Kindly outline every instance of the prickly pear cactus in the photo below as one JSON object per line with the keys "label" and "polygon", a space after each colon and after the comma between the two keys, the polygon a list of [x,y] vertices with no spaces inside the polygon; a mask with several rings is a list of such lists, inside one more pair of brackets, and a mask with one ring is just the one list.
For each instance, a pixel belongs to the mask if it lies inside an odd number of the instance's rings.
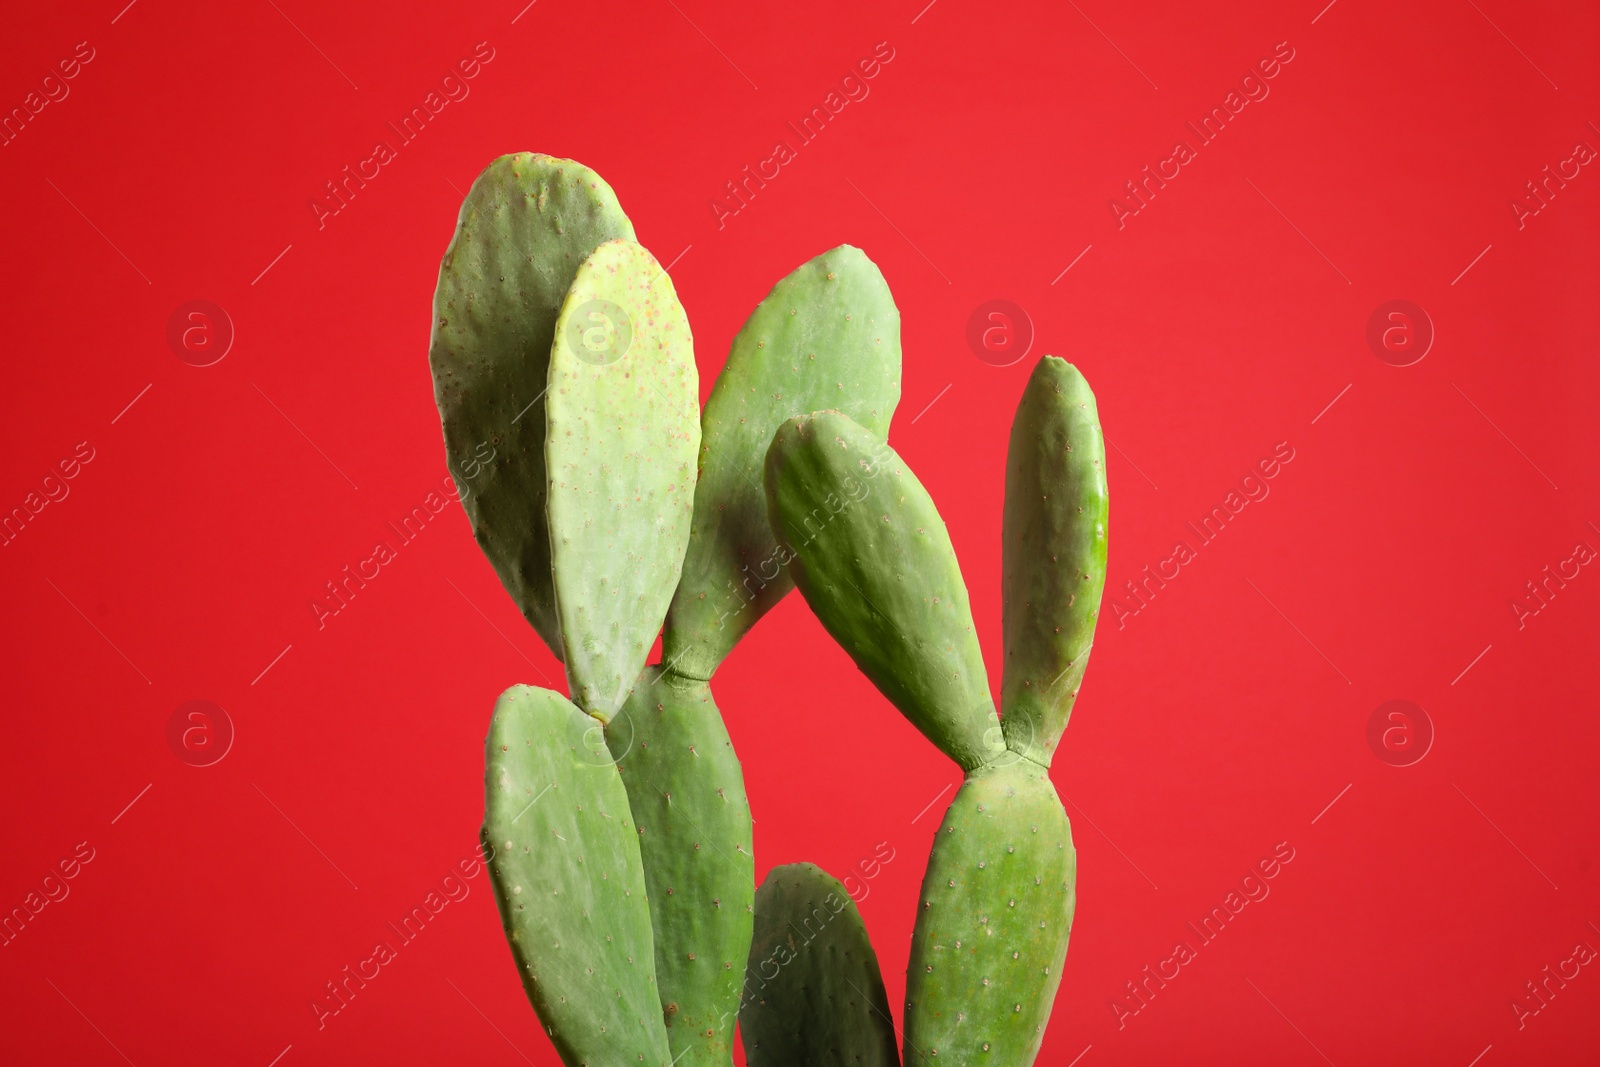
{"label": "prickly pear cactus", "polygon": [[647,1064],[663,1067],[671,1062],[655,981],[654,946],[642,865],[628,799],[601,740],[598,722],[555,692],[518,685],[499,698],[486,743],[486,811],[482,834],[503,925],[526,991],[553,1043],[567,1064]]}
{"label": "prickly pear cactus", "polygon": [[719,663],[759,618],[793,588],[786,549],[780,547],[768,521],[762,483],[762,463],[775,430],[785,419],[823,408],[839,409],[879,436],[885,435],[900,397],[900,316],[880,270],[860,249],[843,245],[815,257],[778,282],[741,328],[703,413],[699,479],[693,528],[680,583],[668,614],[663,657],[679,674],[708,680]]}
{"label": "prickly pear cactus", "polygon": [[615,238],[633,239],[634,231],[610,187],[594,172],[570,160],[524,153],[499,157],[478,176],[461,208],[457,228],[442,260],[435,296],[430,361],[449,465],[478,542],[521,611],[558,657],[562,655],[551,582],[550,541],[546,517],[545,392],[557,318],[579,267],[600,244]]}
{"label": "prickly pear cactus", "polygon": [[645,668],[619,715],[608,726],[605,733],[635,815],[656,941],[656,967],[661,1001],[659,1009],[678,1067],[729,1064],[743,968],[751,934],[754,867],[750,810],[740,765],[707,682],[681,678],[658,665]]}
{"label": "prickly pear cactus", "polygon": [[740,1013],[742,1041],[749,1067],[898,1067],[897,1040],[878,962],[859,912],[842,884],[812,863],[777,866],[770,871],[755,896],[755,926]]}
{"label": "prickly pear cactus", "polygon": [[1002,696],[1007,747],[1047,767],[1065,726],[1087,665],[1106,575],[1108,505],[1104,445],[1095,397],[1076,367],[1048,356],[1037,365],[1022,396],[1012,426],[1007,463],[1002,565],[1005,660]]}
{"label": "prickly pear cactus", "polygon": [[908,719],[965,770],[975,769],[1004,751],[966,591],[946,528],[925,489],[897,455],[878,437],[842,413],[825,411],[789,420],[776,432],[767,455],[765,475],[772,526],[799,555],[791,568],[806,599],[825,628]]}
{"label": "prickly pear cactus", "polygon": [[690,528],[700,436],[697,374],[689,325],[670,278],[647,250],[629,240],[602,243],[579,268],[558,317],[549,365],[545,454],[549,482],[547,508],[556,613],[574,703],[606,721],[616,713],[645,663],[679,577]]}
{"label": "prickly pear cactus", "polygon": [[786,423],[775,436],[764,469],[773,530],[797,544],[796,582],[822,623],[897,707],[963,769],[966,776],[935,837],[919,901],[907,982],[905,1062],[1031,1064],[1038,1052],[1060,978],[1075,905],[1076,862],[1068,820],[1047,770],[1083,676],[1105,577],[1107,500],[1103,443],[1093,396],[1077,369],[1048,355],[1034,368],[1014,421],[1007,470],[1003,578],[1006,655],[1002,729],[997,732],[961,579],[944,528],[922,487],[887,446],[840,414],[824,413]]}
{"label": "prickly pear cactus", "polygon": [[812,259],[778,282],[740,329],[703,412],[692,534],[663,635],[663,662],[640,677],[606,733],[637,817],[657,946],[657,971],[669,1039],[679,1067],[724,1067],[729,1062],[751,929],[754,883],[751,817],[743,775],[707,681],[734,645],[793,585],[786,569],[792,554],[778,544],[768,524],[760,471],[773,430],[787,418],[825,404],[840,404],[882,434],[900,398],[900,318],[879,269],[858,249],[842,245]]}

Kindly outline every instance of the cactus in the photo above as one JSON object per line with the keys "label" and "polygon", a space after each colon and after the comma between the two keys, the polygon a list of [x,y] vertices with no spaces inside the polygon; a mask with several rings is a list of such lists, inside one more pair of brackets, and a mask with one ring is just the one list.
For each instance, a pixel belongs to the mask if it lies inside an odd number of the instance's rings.
{"label": "cactus", "polygon": [[[796,547],[795,581],[824,626],[908,719],[961,767],[966,777],[936,834],[920,897],[908,974],[904,1041],[906,1062],[1030,1064],[1037,1054],[1060,980],[1075,903],[1076,865],[1069,822],[1047,771],[1079,687],[1097,620],[1106,562],[1106,497],[1104,453],[1093,395],[1076,368],[1047,355],[1034,369],[1014,420],[1008,461],[1003,574],[1006,667],[1002,692],[1003,727],[996,719],[964,589],[947,532],[924,488],[886,444],[843,414],[823,412],[791,420],[776,432],[764,468],[772,528]],[[830,510],[828,500],[850,502]]]}
{"label": "cactus", "polygon": [[502,919],[526,992],[565,1064],[642,1063],[663,1067],[671,1060],[659,1007],[651,929],[642,864],[625,791],[609,762],[594,719],[555,692],[520,685],[506,691],[497,704],[486,744],[486,810],[482,836]]}
{"label": "cactus", "polygon": [[637,820],[657,947],[657,973],[672,1052],[681,1067],[715,1067],[729,1062],[751,932],[754,879],[751,819],[741,770],[708,681],[734,645],[793,585],[767,519],[760,470],[772,433],[787,417],[827,404],[840,404],[880,433],[885,432],[899,397],[899,317],[882,274],[860,250],[843,245],[809,260],[776,284],[741,327],[704,409],[692,531],[680,581],[667,614],[661,666],[649,668],[606,731]]}
{"label": "cactus", "polygon": [[443,258],[436,289],[430,355],[436,402],[441,414],[449,468],[456,481],[475,536],[504,585],[541,638],[559,658],[563,654],[555,614],[546,508],[545,396],[556,321],[579,267],[600,244],[615,238],[633,239],[634,231],[611,189],[596,173],[572,161],[525,153],[497,158],[475,180],[461,208],[456,231]]}
{"label": "cactus", "polygon": [[[899,399],[899,316],[880,271],[857,249],[840,245],[781,279],[743,325],[701,416],[692,335],[673,286],[598,175],[572,161],[526,154],[498,158],[475,181],[440,269],[429,357],[446,445],[475,537],[525,616],[565,666],[570,697],[519,685],[500,696],[486,742],[484,845],[506,935],[528,996],[565,1064],[727,1065],[737,1016],[753,1067],[897,1063],[893,1025],[866,930],[842,886],[810,864],[776,868],[754,893],[750,814],[741,769],[708,683],[722,661],[757,621],[797,584],[823,623],[887,697],[965,773],[931,853],[913,940],[905,1033],[906,1061],[1030,1063],[1037,1052],[1063,964],[1074,902],[1075,861],[1067,818],[1047,773],[1087,663],[1105,570],[1105,464],[1092,394],[1074,368],[1047,356],[1034,370],[1013,425],[1005,508],[1003,717],[996,715],[962,577],[946,530],[925,490],[882,439]],[[644,665],[659,632],[663,662]],[[760,973],[774,954],[785,956],[777,974]]]}
{"label": "cactus", "polygon": [[745,998],[740,1010],[741,1033],[748,1067],[899,1067],[896,1036],[878,963],[859,913],[844,886],[814,864],[798,863],[772,868],[755,896],[755,932],[751,946]]}
{"label": "cactus", "polygon": [[534,155],[497,159],[476,181],[441,269],[431,359],[448,449],[468,440],[488,441],[494,453],[466,476],[465,496],[477,538],[526,616],[566,664],[572,701],[547,691],[513,686],[497,703],[486,744],[484,845],[506,936],[528,995],[565,1063],[631,1063],[665,1067],[672,1059],[661,1013],[647,884],[629,800],[601,735],[643,667],[678,578],[688,539],[699,441],[698,382],[687,320],[665,273],[633,235],[604,182],[577,164]]}
{"label": "cactus", "polygon": [[[703,450],[690,330],[669,278],[639,244],[608,185],[577,162],[527,154],[496,159],[475,182],[440,270],[430,357],[447,449],[476,538],[526,617],[566,667],[571,698],[517,686],[498,703],[489,736],[485,840],[508,938],[533,1005],[568,1063],[669,1059],[686,1067],[727,1064],[754,914],[751,823],[741,770],[709,688],[710,676],[742,635],[792,587],[769,527],[759,470],[773,431],[784,419],[823,405],[840,405],[882,434],[899,398],[899,317],[882,276],[862,253],[845,245],[816,257],[778,283],[741,330],[705,410]],[[583,867],[575,833],[606,857],[607,872]],[[643,668],[670,603],[663,664]],[[594,941],[599,916],[617,925],[616,940]],[[651,1020],[639,1015],[657,997]]]}

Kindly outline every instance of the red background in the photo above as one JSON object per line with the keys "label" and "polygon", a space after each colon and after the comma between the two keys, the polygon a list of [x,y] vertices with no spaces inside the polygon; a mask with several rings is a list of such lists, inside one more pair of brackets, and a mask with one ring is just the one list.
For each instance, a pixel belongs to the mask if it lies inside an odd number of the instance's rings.
{"label": "red background", "polygon": [[[0,401],[0,507],[17,507],[82,440],[96,456],[0,553],[6,694],[0,907],[13,909],[83,840],[95,857],[0,953],[5,1060],[58,1063],[555,1063],[515,977],[484,876],[319,1032],[310,1002],[472,850],[482,809],[482,732],[503,687],[561,674],[500,587],[453,504],[320,631],[308,604],[447,475],[425,357],[431,289],[464,189],[496,154],[531,149],[582,159],[612,182],[644,241],[672,270],[697,335],[703,392],[747,313],[784,272],[841,241],[865,248],[888,276],[904,316],[904,398],[891,440],[924,480],[952,528],[990,664],[999,664],[999,520],[1009,419],[1031,363],[1044,352],[1073,359],[1096,387],[1112,453],[1111,593],[1154,563],[1280,441],[1296,458],[1120,631],[1110,610],[1055,770],[1080,849],[1078,922],[1041,1064],[1578,1064],[1600,1057],[1600,967],[1586,967],[1520,1027],[1511,1002],[1583,942],[1600,949],[1595,661],[1600,579],[1586,567],[1520,627],[1509,602],[1581,542],[1600,549],[1594,352],[1600,176],[1588,165],[1520,229],[1508,202],[1581,141],[1599,148],[1595,6],[1489,0],[1200,5],[739,3],[178,4],[100,0],[14,14],[0,47],[0,107],[13,108],[82,40],[95,57],[0,155],[9,385]],[[896,850],[861,904],[898,1006],[921,867],[956,769],[902,721],[791,596],[735,652],[715,682],[755,806],[758,869],[806,858],[842,875],[884,840]],[[708,202],[883,40],[895,56],[820,137],[720,229]],[[1107,203],[1285,40],[1295,56],[1223,134],[1120,230]],[[320,230],[308,203],[483,40],[495,56],[425,131]],[[1219,939],[1119,1028],[1114,999],[1281,841],[1296,856]],[[1022,305],[1038,333],[1028,359],[1003,369],[976,359],[963,338],[972,309],[993,298]],[[202,769],[176,759],[165,730],[175,708],[198,698],[223,706],[238,732],[226,759]],[[1367,347],[1368,315],[1396,297],[1425,308],[1438,336],[1422,362],[1398,369]],[[224,307],[238,334],[225,360],[197,369],[168,349],[168,316],[194,298]],[[1422,706],[1437,736],[1421,763],[1391,767],[1367,745],[1367,719],[1391,698]]]}

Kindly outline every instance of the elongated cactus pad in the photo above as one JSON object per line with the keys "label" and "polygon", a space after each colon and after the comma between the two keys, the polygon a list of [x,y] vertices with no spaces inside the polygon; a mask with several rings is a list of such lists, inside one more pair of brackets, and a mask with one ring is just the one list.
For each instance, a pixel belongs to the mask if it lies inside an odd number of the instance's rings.
{"label": "elongated cactus pad", "polygon": [[820,412],[784,422],[773,438],[765,463],[765,483],[772,529],[797,556],[791,568],[805,598],[821,622],[875,684],[916,727],[967,771],[1005,751],[964,586],[946,527],[923,486],[887,444],[841,412]]}
{"label": "elongated cactus pad", "polygon": [[1047,766],[1060,739],[1083,678],[1093,640],[1106,573],[1108,504],[1104,445],[1094,395],[1076,367],[1048,355],[1035,366],[1013,420],[1007,464],[1002,563],[1005,660],[1002,690],[1003,726],[1009,748]]}
{"label": "elongated cactus pad", "polygon": [[527,994],[566,1065],[643,1064],[664,1067],[671,1061],[657,993],[651,922],[636,832],[622,783],[601,738],[600,723],[554,692],[518,685],[505,692],[497,703],[486,744],[486,806],[483,839],[504,928]]}
{"label": "elongated cactus pad", "polygon": [[762,485],[762,464],[774,432],[785,419],[827,407],[843,411],[881,438],[900,399],[900,316],[880,270],[858,249],[844,244],[808,261],[777,283],[740,329],[704,410],[693,529],[680,584],[668,613],[663,658],[680,674],[706,680],[741,637],[794,586],[769,523]]}
{"label": "elongated cactus pad", "polygon": [[434,301],[430,362],[450,468],[479,544],[525,616],[558,657],[562,654],[554,607],[546,516],[545,419],[544,395],[557,316],[578,268],[597,246],[614,238],[632,238],[635,233],[611,189],[596,173],[573,161],[525,153],[497,158],[479,175],[461,208],[457,228],[442,261]]}
{"label": "elongated cactus pad", "polygon": [[673,675],[654,665],[646,669],[605,733],[629,796],[648,885],[662,1014],[676,1067],[726,1067],[730,1060],[744,966],[750,945],[754,883],[750,812],[740,766],[708,685]]}
{"label": "elongated cactus pad", "polygon": [[922,886],[907,973],[904,1060],[937,1067],[1001,1064],[1024,1067],[1037,1055],[1061,977],[1075,903],[1075,856],[1068,819],[1045,768],[1009,752],[991,765],[969,775],[940,825]]}
{"label": "elongated cactus pad", "polygon": [[838,881],[814,864],[798,863],[772,868],[756,894],[755,930],[745,982],[745,998],[738,1014],[748,1067],[898,1067],[896,1036],[878,963],[862,919],[847,891]]}
{"label": "elongated cactus pad", "polygon": [[629,240],[601,244],[578,270],[558,317],[550,360],[545,453],[549,479],[548,514],[557,615],[573,703],[604,720],[613,716],[642,669],[678,580],[690,527],[700,435],[697,375],[689,326],[670,279],[649,252]]}

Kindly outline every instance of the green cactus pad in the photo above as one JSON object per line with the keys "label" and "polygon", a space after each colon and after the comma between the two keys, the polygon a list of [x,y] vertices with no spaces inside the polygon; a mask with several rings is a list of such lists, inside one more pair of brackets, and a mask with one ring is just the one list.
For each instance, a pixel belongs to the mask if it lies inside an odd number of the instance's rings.
{"label": "green cactus pad", "polygon": [[618,765],[638,830],[656,946],[656,970],[662,1012],[676,1067],[726,1067],[730,1060],[744,965],[750,944],[754,883],[750,813],[741,768],[707,684],[679,678],[654,666],[645,669],[621,711],[606,728],[606,737]]}
{"label": "green cactus pad", "polygon": [[604,720],[611,719],[641,671],[678,580],[691,523],[700,432],[697,377],[689,324],[670,279],[648,251],[629,240],[603,243],[579,268],[558,318],[550,360],[545,455],[549,478],[548,515],[557,613],[573,703]]}
{"label": "green cactus pad", "polygon": [[1076,367],[1048,355],[1037,364],[1024,391],[1013,422],[1007,464],[1003,536],[1003,602],[1005,658],[1002,691],[1003,725],[1009,749],[1047,766],[1064,730],[1088,662],[1106,575],[1108,506],[1105,449],[1094,395]]}
{"label": "green cactus pad", "polygon": [[486,810],[482,834],[503,925],[526,991],[565,1064],[647,1064],[662,1067],[671,1061],[658,998],[650,915],[637,838],[624,787],[604,745],[598,722],[552,691],[516,685],[498,700],[486,744]]}
{"label": "green cactus pad", "polygon": [[938,830],[921,891],[907,974],[904,1059],[937,1067],[988,1064],[1027,1067],[1037,1055],[1061,977],[1075,903],[1075,855],[1068,819],[1045,768],[1011,753],[967,777]]}
{"label": "green cactus pad", "polygon": [[479,175],[461,208],[457,228],[441,264],[435,296],[430,356],[436,402],[441,415],[449,470],[456,481],[476,539],[526,618],[558,657],[562,654],[551,583],[550,542],[546,523],[545,396],[548,365],[557,316],[580,264],[604,241],[635,236],[610,187],[594,172],[573,161],[525,153],[497,158]]}
{"label": "green cactus pad", "polygon": [[663,657],[679,674],[706,680],[742,636],[793,587],[769,524],[761,482],[763,460],[775,429],[787,418],[825,408],[841,410],[878,435],[885,436],[900,395],[900,317],[882,273],[862,251],[844,244],[808,261],[777,283],[740,329],[705,407],[693,528],[681,582],[667,615]]}
{"label": "green cactus pad", "polygon": [[745,998],[738,1015],[748,1067],[898,1067],[896,1036],[878,963],[863,922],[847,891],[838,881],[814,864],[798,863],[772,868],[755,896],[755,929],[745,981]]}
{"label": "green cactus pad", "polygon": [[776,433],[765,460],[765,483],[772,529],[796,556],[791,568],[797,584],[820,621],[874,683],[916,727],[967,771],[1005,751],[964,586],[946,527],[923,486],[887,444],[840,412],[820,412],[785,422]]}

